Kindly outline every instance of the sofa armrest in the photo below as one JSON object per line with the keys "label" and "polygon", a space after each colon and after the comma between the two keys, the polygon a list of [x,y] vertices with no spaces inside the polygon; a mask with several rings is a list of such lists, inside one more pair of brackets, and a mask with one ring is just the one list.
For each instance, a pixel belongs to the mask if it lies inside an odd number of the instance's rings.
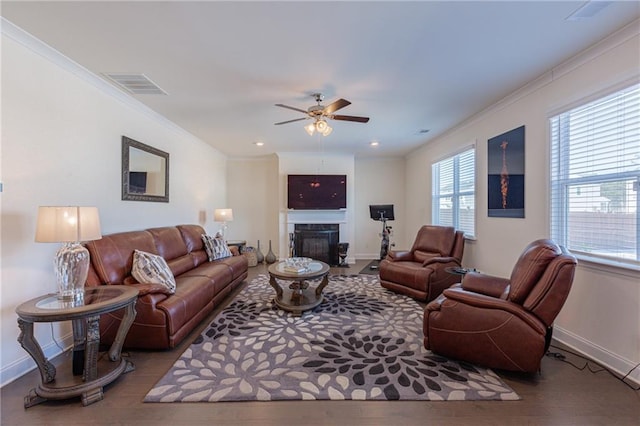
{"label": "sofa armrest", "polygon": [[453,263],[459,266],[460,266],[460,263],[456,258],[452,257],[435,257],[425,260],[422,264],[422,266],[428,266],[432,264],[438,264]]}
{"label": "sofa armrest", "polygon": [[[428,316],[428,313],[432,311],[437,311],[441,310],[441,309],[443,302],[447,300],[447,298],[442,294],[441,294],[426,305],[424,309],[425,315]],[[457,283],[448,288],[460,288],[461,284]]]}
{"label": "sofa armrest", "polygon": [[389,251],[387,257],[388,260],[393,261],[412,261],[413,257],[412,252],[408,251],[400,250],[402,251]]}
{"label": "sofa armrest", "polygon": [[467,305],[482,309],[491,309],[500,310],[511,314],[520,319],[543,336],[547,332],[543,323],[533,315],[525,310],[519,305],[512,302],[494,297],[467,291],[460,287],[456,288],[450,288],[443,291],[443,295],[446,299]]}
{"label": "sofa armrest", "polygon": [[462,281],[462,288],[465,290],[501,299],[506,299],[510,288],[510,281],[507,279],[488,275],[473,271],[469,271],[465,275]]}

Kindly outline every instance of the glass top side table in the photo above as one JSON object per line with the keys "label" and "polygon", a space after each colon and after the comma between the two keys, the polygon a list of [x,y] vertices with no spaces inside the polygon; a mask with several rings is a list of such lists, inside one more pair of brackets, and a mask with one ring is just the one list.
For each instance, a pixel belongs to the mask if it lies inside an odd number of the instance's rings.
{"label": "glass top side table", "polygon": [[[109,285],[85,288],[83,303],[59,300],[56,294],[50,294],[27,301],[17,307],[18,325],[21,331],[18,341],[36,362],[41,376],[41,383],[25,397],[24,406],[27,408],[49,399],[64,399],[80,396],[84,406],[103,399],[103,387],[113,381],[121,375],[134,369],[133,363],[121,357],[121,350],[127,333],[136,315],[135,306],[139,290],[126,286]],[[55,367],[45,356],[34,336],[34,322],[59,322],[72,321],[74,340],[72,369],[57,372]],[[116,338],[108,351],[108,358],[98,359],[100,338],[99,319],[102,314],[114,311],[124,308],[125,314],[117,332]]]}

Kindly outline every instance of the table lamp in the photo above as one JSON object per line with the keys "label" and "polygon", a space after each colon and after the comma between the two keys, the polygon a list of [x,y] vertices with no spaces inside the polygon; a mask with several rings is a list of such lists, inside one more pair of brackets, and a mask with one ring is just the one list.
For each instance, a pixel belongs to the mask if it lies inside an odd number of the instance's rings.
{"label": "table lamp", "polygon": [[35,240],[37,242],[59,242],[64,243],[57,252],[54,261],[54,267],[58,288],[58,298],[67,301],[81,301],[84,294],[84,285],[87,278],[89,266],[89,251],[79,242],[95,240],[102,238],[99,219],[98,209],[94,207],[67,206],[63,207],[49,206],[40,206],[38,212]]}
{"label": "table lamp", "polygon": [[227,227],[227,222],[233,221],[233,211],[229,208],[223,209],[214,209],[214,222],[222,222],[222,225],[220,231],[224,239],[225,238],[225,234]]}

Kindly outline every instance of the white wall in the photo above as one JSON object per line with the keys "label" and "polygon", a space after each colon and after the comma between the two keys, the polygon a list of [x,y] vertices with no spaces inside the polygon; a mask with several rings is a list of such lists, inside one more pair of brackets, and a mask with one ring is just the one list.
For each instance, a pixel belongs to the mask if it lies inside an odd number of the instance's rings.
{"label": "white wall", "polygon": [[227,167],[228,207],[232,208],[234,213],[234,221],[230,222],[227,235],[229,239],[246,240],[248,246],[256,247],[260,240],[260,249],[263,255],[267,255],[269,239],[276,244],[279,239],[278,227],[279,199],[277,195],[279,186],[278,171],[278,159],[276,154],[257,158],[236,158],[228,160]]}
{"label": "white wall", "polygon": [[[33,368],[35,364],[17,342],[19,332],[14,308],[28,299],[56,291],[52,260],[58,245],[33,242],[38,205],[83,205],[99,207],[103,233],[185,223],[198,223],[210,230],[215,229],[212,219],[212,209],[226,204],[226,158],[206,144],[143,108],[135,101],[124,101],[112,91],[102,89],[95,76],[87,75],[41,44],[3,22],[2,51],[2,90],[1,167],[4,190],[1,195],[1,289],[0,293],[1,351],[1,384],[5,383]],[[121,201],[121,140],[122,134],[170,153],[170,203]],[[36,336],[48,357],[59,353],[48,323],[36,324]],[[69,343],[70,327],[65,323],[54,325],[53,332],[56,340],[64,345]]]}
{"label": "white wall", "polygon": [[[524,88],[413,153],[407,157],[407,179],[406,218],[408,229],[417,228],[425,216],[430,218],[429,198],[423,195],[431,185],[430,165],[437,160],[477,139],[476,186],[477,190],[476,203],[477,208],[476,241],[466,243],[464,263],[488,273],[508,277],[515,262],[523,247],[533,240],[549,236],[549,192],[548,188],[549,156],[548,118],[552,112],[603,91],[638,80],[640,73],[640,40],[637,22],[568,62],[550,71]],[[640,282],[637,271],[609,268],[599,268],[580,261],[569,298],[557,320],[554,336],[603,362],[624,374],[640,362]],[[525,124],[526,171],[525,169],[525,219],[489,218],[487,212],[487,139]],[[640,381],[640,371],[635,370],[631,376]]]}
{"label": "white wall", "polygon": [[[370,219],[369,204],[394,204],[395,221],[387,221],[387,225],[392,227],[390,241],[394,246],[390,249],[410,249],[418,229],[411,229],[407,228],[405,217],[405,158],[391,158],[357,158],[355,162],[355,210],[354,214],[355,238],[353,250],[356,258],[361,259],[377,259],[380,253],[382,224],[378,221]],[[427,224],[423,216],[421,224]]]}

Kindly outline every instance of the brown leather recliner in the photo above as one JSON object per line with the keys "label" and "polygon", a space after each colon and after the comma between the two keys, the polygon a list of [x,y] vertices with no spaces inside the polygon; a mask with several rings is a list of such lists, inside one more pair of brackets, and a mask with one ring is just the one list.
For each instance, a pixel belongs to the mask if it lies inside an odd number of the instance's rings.
{"label": "brown leather recliner", "polygon": [[380,282],[383,287],[396,292],[404,294],[421,301],[431,301],[441,294],[443,290],[460,281],[461,277],[445,271],[446,267],[460,267],[464,248],[464,233],[452,227],[425,225],[420,228],[412,247],[410,251],[390,251],[385,259],[380,262],[379,266]]}
{"label": "brown leather recliner", "polygon": [[461,284],[445,290],[440,297],[427,305],[424,312],[424,346],[435,353],[487,367],[513,371],[534,372],[539,370],[541,360],[548,348],[552,332],[552,324],[568,296],[572,283],[577,262],[575,257],[562,247],[547,239],[540,239],[529,244],[519,258],[509,279],[495,277],[476,272],[467,272]]}

